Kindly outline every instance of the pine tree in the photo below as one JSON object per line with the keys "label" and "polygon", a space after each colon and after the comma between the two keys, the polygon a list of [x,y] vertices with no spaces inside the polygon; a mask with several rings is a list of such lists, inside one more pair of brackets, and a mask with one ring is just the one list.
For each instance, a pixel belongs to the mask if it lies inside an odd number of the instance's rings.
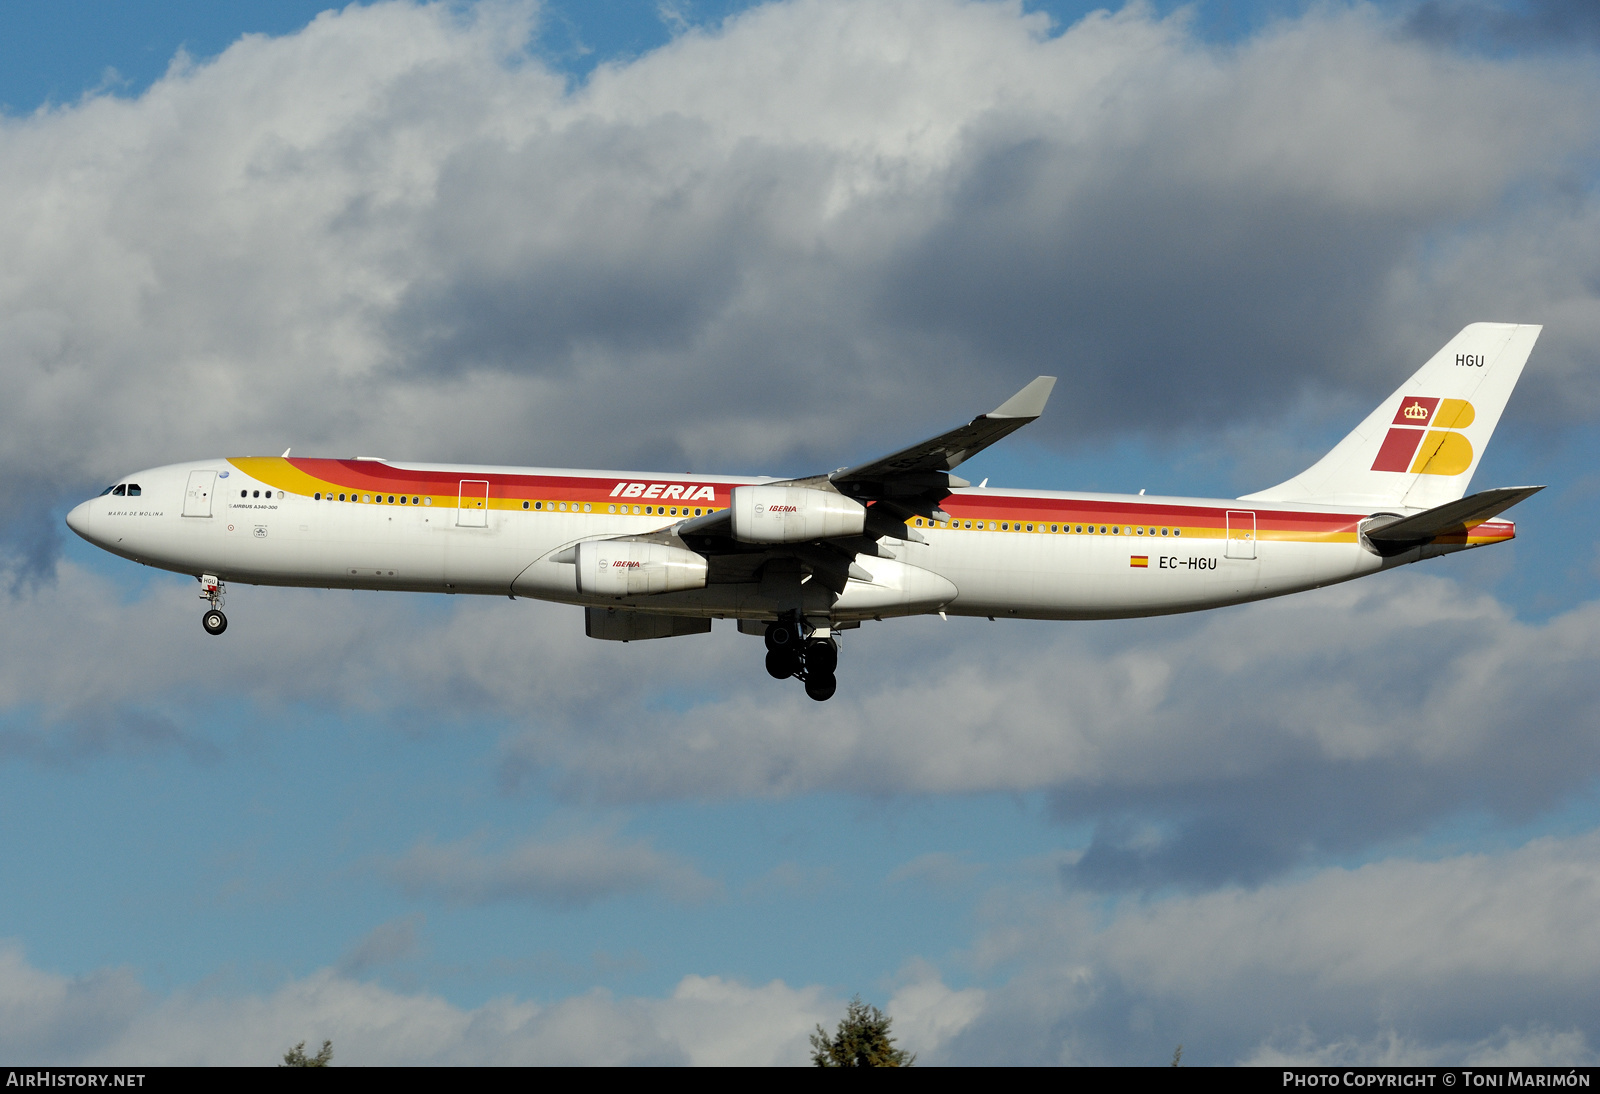
{"label": "pine tree", "polygon": [[820,1025],[810,1039],[813,1048],[812,1061],[817,1067],[889,1067],[912,1066],[915,1061],[915,1055],[894,1047],[894,1038],[890,1036],[891,1019],[875,1007],[864,1004],[858,995],[852,999],[835,1035],[830,1039],[825,1029]]}
{"label": "pine tree", "polygon": [[307,1057],[304,1051],[305,1041],[300,1042],[283,1057],[284,1063],[278,1066],[301,1067],[325,1067],[329,1065],[333,1055],[331,1041],[325,1040],[321,1049],[315,1056]]}

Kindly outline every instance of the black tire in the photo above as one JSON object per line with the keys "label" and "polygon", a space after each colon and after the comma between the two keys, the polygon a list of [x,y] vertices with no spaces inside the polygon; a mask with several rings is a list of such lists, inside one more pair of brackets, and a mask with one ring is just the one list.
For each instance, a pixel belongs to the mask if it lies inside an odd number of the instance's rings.
{"label": "black tire", "polygon": [[220,635],[227,629],[227,618],[221,610],[213,609],[204,613],[202,620],[203,626],[207,633],[213,635]]}
{"label": "black tire", "polygon": [[805,684],[805,692],[812,699],[819,702],[826,701],[835,694],[837,687],[836,677],[831,673],[825,674],[808,674]]}
{"label": "black tire", "polygon": [[777,679],[786,679],[797,674],[800,668],[798,652],[791,647],[772,649],[766,656],[766,668],[770,675]]}
{"label": "black tire", "polygon": [[837,646],[830,639],[819,639],[808,642],[805,649],[805,667],[808,675],[832,676],[837,668],[838,658]]}
{"label": "black tire", "polygon": [[797,637],[793,629],[784,623],[774,623],[769,625],[765,633],[766,648],[770,651],[795,647]]}

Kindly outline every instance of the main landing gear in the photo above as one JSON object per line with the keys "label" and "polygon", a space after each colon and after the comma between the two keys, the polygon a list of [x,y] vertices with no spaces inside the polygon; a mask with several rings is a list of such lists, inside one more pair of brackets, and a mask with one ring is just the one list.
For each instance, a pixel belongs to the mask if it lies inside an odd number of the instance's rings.
{"label": "main landing gear", "polygon": [[201,577],[202,590],[200,598],[209,602],[211,606],[203,615],[202,624],[207,634],[220,635],[227,629],[227,618],[220,609],[225,601],[225,587],[218,578],[212,575],[205,575]]}
{"label": "main landing gear", "polygon": [[806,693],[813,700],[824,701],[832,697],[838,687],[835,675],[838,658],[837,644],[830,638],[802,639],[799,628],[784,620],[768,626],[765,637],[767,647],[766,668],[770,675],[778,679],[797,677],[803,681]]}

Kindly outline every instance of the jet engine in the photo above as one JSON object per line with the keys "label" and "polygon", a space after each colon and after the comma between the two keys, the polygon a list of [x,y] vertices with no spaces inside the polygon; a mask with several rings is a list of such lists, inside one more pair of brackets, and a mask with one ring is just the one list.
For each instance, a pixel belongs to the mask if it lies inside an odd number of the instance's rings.
{"label": "jet engine", "polygon": [[731,509],[733,538],[746,543],[790,543],[863,534],[867,510],[858,502],[833,491],[783,485],[748,485],[733,488]]}
{"label": "jet engine", "polygon": [[612,596],[638,596],[703,588],[707,582],[707,559],[684,548],[647,541],[622,539],[612,540],[582,541],[576,545],[575,558],[578,590],[585,595]]}

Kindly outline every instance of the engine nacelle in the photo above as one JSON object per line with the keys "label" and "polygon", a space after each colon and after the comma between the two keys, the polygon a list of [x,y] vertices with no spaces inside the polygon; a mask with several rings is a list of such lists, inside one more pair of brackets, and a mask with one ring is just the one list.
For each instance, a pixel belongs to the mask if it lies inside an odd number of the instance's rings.
{"label": "engine nacelle", "polygon": [[576,545],[575,556],[578,590],[585,595],[612,596],[639,596],[703,588],[707,582],[707,560],[695,552],[665,544],[633,540],[582,541]]}
{"label": "engine nacelle", "polygon": [[866,516],[866,507],[836,492],[803,487],[772,485],[748,485],[733,488],[731,502],[733,538],[746,543],[789,543],[862,534]]}

